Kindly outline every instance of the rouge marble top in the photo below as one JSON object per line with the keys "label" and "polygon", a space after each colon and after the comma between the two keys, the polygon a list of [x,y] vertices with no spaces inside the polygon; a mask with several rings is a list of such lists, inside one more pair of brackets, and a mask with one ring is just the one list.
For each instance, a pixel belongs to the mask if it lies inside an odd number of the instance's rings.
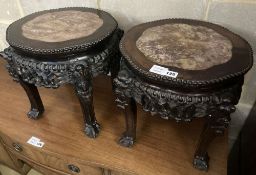
{"label": "rouge marble top", "polygon": [[65,11],[49,12],[36,17],[33,19],[27,22],[22,25],[22,33],[24,37],[34,40],[37,40],[47,42],[60,42],[79,38],[88,36],[92,34],[103,25],[103,21],[97,14],[89,12],[85,12],[76,10],[67,10]]}
{"label": "rouge marble top", "polygon": [[[245,39],[222,26],[212,23],[204,21],[189,19],[164,19],[143,23],[135,26],[125,33],[120,43],[120,51],[124,60],[124,64],[127,64],[127,68],[135,75],[153,85],[164,85],[165,87],[176,88],[196,88],[193,90],[215,88],[224,85],[229,80],[237,78],[245,74],[253,65],[253,53],[250,45]],[[155,65],[159,66],[157,70]]]}
{"label": "rouge marble top", "polygon": [[179,68],[187,70],[201,70],[210,68],[216,65],[219,65],[227,62],[231,59],[232,55],[232,44],[230,40],[217,32],[209,28],[203,26],[184,24],[177,24],[166,24],[149,28],[144,31],[141,36],[137,39],[136,44],[137,47],[146,57],[148,59],[155,63],[166,66],[170,66]]}
{"label": "rouge marble top", "polygon": [[102,10],[83,7],[68,7],[66,8],[53,9],[36,12],[26,16],[10,24],[7,29],[6,34],[6,39],[10,46],[19,51],[28,55],[41,57],[53,55],[62,57],[68,54],[89,51],[92,47],[96,48],[100,47],[99,43],[105,44],[118,27],[116,20],[108,13]]}

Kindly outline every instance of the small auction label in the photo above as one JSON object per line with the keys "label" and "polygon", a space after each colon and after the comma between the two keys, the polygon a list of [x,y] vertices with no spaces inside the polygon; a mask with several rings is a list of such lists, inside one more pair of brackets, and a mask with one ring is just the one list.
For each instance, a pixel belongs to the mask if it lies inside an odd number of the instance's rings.
{"label": "small auction label", "polygon": [[161,66],[155,65],[153,65],[149,71],[154,73],[170,77],[175,78],[178,76],[178,72],[171,71],[167,68]]}
{"label": "small auction label", "polygon": [[40,139],[33,136],[27,141],[27,143],[36,147],[41,148],[44,146],[44,142],[41,142]]}

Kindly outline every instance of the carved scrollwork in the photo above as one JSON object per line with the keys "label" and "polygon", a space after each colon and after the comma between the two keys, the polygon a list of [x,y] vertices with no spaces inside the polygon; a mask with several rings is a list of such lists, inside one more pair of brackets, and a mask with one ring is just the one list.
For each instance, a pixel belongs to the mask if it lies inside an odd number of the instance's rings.
{"label": "carved scrollwork", "polygon": [[207,151],[210,142],[217,136],[223,134],[225,129],[228,127],[230,120],[230,113],[235,112],[235,105],[237,104],[240,97],[243,81],[243,76],[238,77],[235,79],[230,79],[222,85],[218,84],[213,88],[210,85],[202,91],[202,89],[190,91],[186,88],[183,92],[182,86],[178,90],[172,87],[170,82],[169,87],[149,83],[147,79],[143,79],[131,68],[124,58],[121,62],[121,67],[117,77],[114,79],[115,87],[115,92],[117,95],[116,101],[118,106],[124,109],[126,122],[126,130],[120,140],[119,142],[122,146],[131,147],[136,139],[136,103],[129,103],[134,100],[138,103],[141,104],[144,110],[150,112],[153,114],[159,114],[162,118],[167,119],[174,118],[177,122],[181,121],[190,122],[193,118],[202,117],[206,118],[206,122],[202,132],[194,157],[193,166],[201,170],[207,170],[209,166],[209,157]]}
{"label": "carved scrollwork", "polygon": [[67,83],[73,83],[74,74],[76,74],[77,65],[87,65],[86,68],[89,68],[88,72],[91,72],[92,76],[96,76],[101,73],[107,74],[109,72],[111,60],[118,54],[118,42],[120,39],[122,31],[117,29],[115,33],[109,42],[110,44],[102,51],[94,55],[90,55],[74,56],[66,61],[51,62],[41,61],[34,59],[30,57],[18,54],[12,47],[5,49],[2,55],[7,61],[8,63],[6,67],[10,75],[16,80],[20,78],[24,81],[37,86],[41,86],[49,88],[57,88],[61,85]]}
{"label": "carved scrollwork", "polygon": [[13,49],[11,48],[7,48],[4,52],[4,59],[5,57],[8,63],[7,66],[10,75],[15,79],[22,78],[22,80],[31,84],[35,84],[37,86],[42,86],[50,88],[56,88],[60,86],[62,84],[66,82],[69,82],[71,77],[70,74],[71,73],[68,69],[68,64],[62,63],[45,63],[34,60],[33,59],[25,58],[15,53]]}
{"label": "carved scrollwork", "polygon": [[107,74],[112,68],[110,64],[117,63],[119,68],[119,41],[123,33],[120,29],[116,29],[113,34],[105,41],[100,44],[95,46],[92,50],[83,53],[79,52],[71,55],[63,55],[63,53],[50,55],[59,57],[55,58],[37,57],[31,56],[27,56],[28,52],[19,52],[11,47],[4,50],[4,52],[0,53],[7,62],[7,68],[11,76],[20,83],[28,95],[31,105],[31,109],[28,114],[29,117],[36,119],[43,113],[44,109],[40,96],[36,87],[34,86],[41,86],[49,88],[57,88],[61,85],[67,83],[72,84],[74,88],[80,104],[83,114],[85,125],[84,133],[90,138],[94,138],[99,134],[100,128],[95,116],[93,103],[92,86],[92,77],[102,73]]}
{"label": "carved scrollwork", "polygon": [[153,114],[158,113],[162,118],[166,119],[173,118],[177,121],[190,121],[196,117],[204,117],[216,110],[221,110],[229,114],[235,110],[234,106],[238,101],[240,96],[241,90],[241,84],[237,84],[232,86],[225,89],[220,90],[213,93],[203,93],[199,94],[191,93],[181,93],[165,88],[158,87],[141,80],[140,78],[135,76],[129,69],[126,64],[122,59],[121,68],[117,78],[114,81],[116,87],[115,91],[117,95],[116,103],[119,107],[124,108],[127,104],[125,97],[130,97],[134,98],[137,103],[141,104],[144,110],[152,113]]}
{"label": "carved scrollwork", "polygon": [[74,66],[73,67],[73,73],[74,71],[72,78],[72,83],[75,85],[76,89],[75,89],[77,94],[83,98],[88,99],[89,99],[92,91],[91,76],[92,76],[88,68],[89,66],[89,65],[83,62]]}

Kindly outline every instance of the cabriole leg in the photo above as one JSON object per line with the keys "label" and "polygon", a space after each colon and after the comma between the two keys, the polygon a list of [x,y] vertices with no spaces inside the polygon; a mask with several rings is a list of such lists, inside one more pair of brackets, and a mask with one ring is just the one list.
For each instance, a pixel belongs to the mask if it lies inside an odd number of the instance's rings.
{"label": "cabriole leg", "polygon": [[20,85],[22,86],[26,93],[28,97],[31,104],[31,108],[29,112],[27,114],[29,118],[34,119],[38,119],[42,115],[44,111],[44,107],[37,88],[35,85],[31,84],[28,83],[24,81],[20,78],[19,81]]}
{"label": "cabriole leg", "polygon": [[230,113],[219,110],[212,113],[207,117],[206,122],[200,137],[196,151],[194,157],[194,161],[193,163],[195,168],[207,171],[209,167],[209,157],[207,151],[209,145],[213,139],[217,136],[221,136],[223,135],[225,130],[228,126],[230,121]]}
{"label": "cabriole leg", "polygon": [[92,88],[91,75],[90,73],[86,71],[84,67],[79,65],[79,66],[76,67],[76,81],[74,85],[75,89],[77,95],[82,109],[85,125],[85,133],[88,137],[92,138],[96,138],[99,133],[100,129],[100,125],[97,122],[95,116],[93,102],[93,92]]}
{"label": "cabriole leg", "polygon": [[126,101],[127,102],[124,106],[123,110],[125,114],[126,131],[123,134],[120,140],[119,139],[119,143],[123,146],[127,147],[131,147],[134,143],[136,138],[136,134],[137,116],[137,108],[135,100],[132,98],[128,98],[127,96]]}

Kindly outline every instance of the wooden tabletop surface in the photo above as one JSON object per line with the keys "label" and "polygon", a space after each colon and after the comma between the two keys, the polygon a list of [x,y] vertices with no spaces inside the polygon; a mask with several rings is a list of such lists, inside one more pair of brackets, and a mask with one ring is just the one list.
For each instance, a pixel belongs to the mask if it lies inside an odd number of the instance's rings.
{"label": "wooden tabletop surface", "polygon": [[102,127],[101,133],[97,139],[93,139],[87,138],[83,132],[83,122],[82,113],[77,99],[71,86],[67,85],[55,90],[43,88],[39,88],[45,108],[45,112],[42,118],[37,121],[34,121],[27,118],[26,114],[30,106],[26,95],[22,88],[17,83],[13,82],[4,67],[4,60],[0,61],[0,119],[0,131],[4,133],[8,136],[17,140],[22,144],[26,144],[27,140],[32,136],[36,136],[46,143],[42,149],[34,148],[30,148],[49,153],[55,154],[61,157],[70,159],[81,160],[102,167],[135,174],[146,175],[199,175],[203,174],[212,175],[226,175],[227,153],[227,135],[216,138],[209,148],[210,162],[210,167],[208,173],[197,170],[193,168],[192,163],[194,150],[202,129],[203,119],[196,120],[189,124],[182,123],[178,124],[174,121],[168,121],[144,112],[139,107],[138,114],[138,140],[133,148],[126,148],[122,147],[117,144],[119,138],[124,130],[124,119],[121,112],[117,108],[114,102],[114,98],[112,94],[110,78],[103,76],[97,77],[94,82],[94,100],[96,116]]}

